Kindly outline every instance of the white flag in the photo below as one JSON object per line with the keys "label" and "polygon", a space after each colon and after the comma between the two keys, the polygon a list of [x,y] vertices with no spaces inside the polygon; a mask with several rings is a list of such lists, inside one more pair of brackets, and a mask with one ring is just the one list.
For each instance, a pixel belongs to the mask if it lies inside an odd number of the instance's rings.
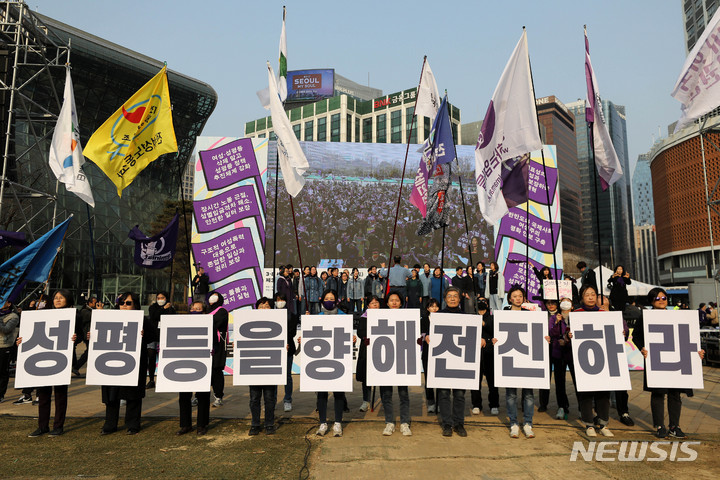
{"label": "white flag", "polygon": [[287,97],[287,50],[286,33],[285,22],[286,10],[283,6],[283,20],[280,40],[279,49],[279,62],[278,81],[277,83],[280,100],[284,103]]}
{"label": "white flag", "polygon": [[277,149],[279,157],[279,162],[287,191],[292,197],[296,197],[306,183],[303,175],[309,167],[307,160],[293,131],[289,120],[280,100],[273,70],[268,61],[269,95],[270,108],[273,128],[277,136]]}
{"label": "white flag", "polygon": [[84,161],[79,133],[79,129],[70,70],[68,66],[66,70],[66,79],[63,103],[53,135],[49,155],[49,164],[57,179],[65,185],[67,190],[72,192],[91,206],[95,206],[93,195],[87,178],[82,168]]}
{"label": "white flag", "polygon": [[436,117],[441,102],[439,98],[438,88],[433,74],[428,61],[425,59],[420,82],[418,89],[415,110],[415,115],[418,117],[424,116],[433,119]]}
{"label": "white flag", "polygon": [[494,93],[482,125],[475,151],[476,181],[480,209],[484,219],[494,226],[508,211],[508,206],[502,194],[502,168],[504,162],[513,160],[517,157],[542,148],[538,127],[535,101],[532,86],[526,34],[524,30],[521,37],[505,68]]}
{"label": "white flag", "polygon": [[687,58],[671,95],[682,103],[681,110],[682,114],[675,128],[676,133],[685,126],[703,115],[720,106],[720,61],[718,61],[718,52],[720,48],[720,8],[715,13]]}

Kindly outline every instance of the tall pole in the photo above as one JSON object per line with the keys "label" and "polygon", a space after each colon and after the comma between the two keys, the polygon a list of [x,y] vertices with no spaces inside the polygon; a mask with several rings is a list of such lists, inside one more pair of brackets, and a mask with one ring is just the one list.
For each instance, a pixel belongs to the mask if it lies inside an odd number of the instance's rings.
{"label": "tall pole", "polygon": [[277,272],[276,267],[277,223],[278,192],[279,166],[279,154],[277,148],[277,142],[276,144],[276,159],[275,182],[274,207],[273,244],[273,253],[272,282],[273,286],[272,290],[273,294],[273,299],[275,298],[277,285],[276,278]]}
{"label": "tall pole", "polygon": [[[468,246],[470,266],[475,267],[472,256],[472,248],[471,239],[469,233],[469,229],[466,211],[464,197],[463,187],[461,178],[461,174],[458,175],[460,193],[461,191],[461,200],[462,202],[464,219],[465,223],[466,235],[468,239]],[[471,278],[473,285],[474,301],[476,301],[478,296],[477,287],[477,283],[474,277]]]}
{"label": "tall pole", "polygon": [[703,135],[702,129],[707,121],[707,117],[699,127],[699,131],[701,151],[703,166],[703,173],[705,192],[705,196],[708,220],[709,237],[711,250],[712,264],[712,272],[710,276],[713,280],[716,302],[716,306],[719,302],[718,282],[714,279],[717,269],[714,251],[714,244],[712,224],[710,208],[710,203],[708,185],[706,160]]}
{"label": "tall pole", "polygon": [[595,162],[594,144],[593,125],[592,123],[588,123],[588,142],[590,158],[590,167],[593,172],[593,184],[595,204],[595,211],[593,212],[595,215],[597,235],[598,245],[598,268],[599,280],[598,287],[599,291],[598,294],[602,295],[604,291],[602,272],[603,263],[602,262],[602,248],[599,213],[599,198],[597,186],[597,168]]}

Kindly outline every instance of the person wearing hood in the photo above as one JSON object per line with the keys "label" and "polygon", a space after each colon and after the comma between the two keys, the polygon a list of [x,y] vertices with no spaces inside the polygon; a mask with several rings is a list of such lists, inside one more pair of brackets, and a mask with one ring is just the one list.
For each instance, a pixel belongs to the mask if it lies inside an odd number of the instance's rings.
{"label": "person wearing hood", "polygon": [[223,406],[224,386],[225,384],[224,371],[226,365],[227,351],[226,352],[228,333],[228,311],[223,307],[224,301],[223,297],[218,291],[214,290],[208,294],[208,310],[213,316],[213,346],[211,376],[211,384],[214,395],[213,407],[219,407]]}
{"label": "person wearing hood", "polygon": [[20,318],[16,308],[8,300],[0,311],[0,402],[2,402],[6,393],[10,376],[10,362],[14,345],[18,335]]}
{"label": "person wearing hood", "polygon": [[148,315],[144,319],[144,323],[143,327],[144,333],[144,337],[147,343],[147,372],[150,379],[145,388],[150,389],[155,387],[155,375],[160,334],[159,329],[160,320],[162,315],[171,315],[176,313],[175,309],[168,300],[169,296],[166,292],[162,291],[156,294],[156,301],[148,308]]}

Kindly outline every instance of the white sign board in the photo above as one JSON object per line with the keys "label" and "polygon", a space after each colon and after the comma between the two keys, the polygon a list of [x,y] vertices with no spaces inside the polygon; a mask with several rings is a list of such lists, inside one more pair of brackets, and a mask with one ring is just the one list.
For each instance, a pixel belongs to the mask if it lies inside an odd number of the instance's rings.
{"label": "white sign board", "polygon": [[578,391],[582,392],[593,391],[612,391],[631,390],[628,362],[624,346],[622,312],[570,312],[570,323],[573,336],[571,343]]}
{"label": "white sign board", "polygon": [[285,385],[287,381],[287,309],[260,309],[254,310],[244,309],[236,313],[234,320],[234,354],[233,385],[253,386],[268,385]]}
{"label": "white sign board", "polygon": [[158,362],[157,383],[155,391],[159,393],[174,392],[210,392],[211,379],[213,318],[210,314],[191,314],[189,315],[162,315],[160,325],[160,357]]}
{"label": "white sign board", "polygon": [[427,388],[476,389],[479,384],[482,317],[478,315],[472,315],[445,313],[431,313],[430,320],[430,333]]}
{"label": "white sign board", "polygon": [[548,334],[549,325],[547,312],[539,311],[519,311],[501,310],[494,313],[494,335],[498,340],[494,347],[494,362],[495,386],[510,388],[549,389],[550,385],[549,352],[549,345],[545,338]]}
{"label": "white sign board", "polygon": [[367,348],[367,386],[421,386],[421,353],[417,340],[420,336],[420,309],[368,309],[367,314],[367,328],[369,344]]}
{"label": "white sign board", "polygon": [[352,315],[302,315],[301,326],[301,344],[303,357],[301,366],[300,391],[305,392],[352,392],[353,382],[352,374],[353,364],[352,343],[353,319]]}
{"label": "white sign board", "polygon": [[123,386],[137,386],[139,378],[139,368],[146,369],[147,365],[140,365],[141,345],[141,332],[143,324],[143,312],[139,310],[102,310],[94,309],[92,313],[90,329],[90,337],[86,378],[86,385]]}
{"label": "white sign board", "polygon": [[[572,291],[572,284],[570,280],[551,280],[545,279],[543,282],[543,300],[558,300],[564,298],[573,298]],[[560,291],[560,297],[559,299],[557,291],[558,287]]]}
{"label": "white sign board", "polygon": [[75,322],[77,310],[73,308],[49,309],[22,312],[18,336],[23,338],[18,348],[15,384],[15,388],[21,388],[66,385],[71,384],[71,376],[73,348],[72,338],[75,328]]}
{"label": "white sign board", "polygon": [[696,310],[643,310],[643,321],[645,345],[648,354],[645,364],[647,379],[647,386],[651,388],[681,388],[704,389],[703,377],[702,361],[698,353],[700,349],[700,340],[698,316]]}

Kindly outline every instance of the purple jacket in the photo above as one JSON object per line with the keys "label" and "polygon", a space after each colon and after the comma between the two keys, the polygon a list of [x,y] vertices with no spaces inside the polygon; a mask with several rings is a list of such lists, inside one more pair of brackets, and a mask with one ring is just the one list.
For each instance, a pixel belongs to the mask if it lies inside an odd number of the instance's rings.
{"label": "purple jacket", "polygon": [[560,340],[563,340],[569,329],[568,325],[564,319],[557,323],[555,315],[549,315],[549,335],[551,338],[551,357],[554,359],[562,359],[568,362],[572,362],[572,351],[570,341],[566,338],[566,345],[560,345]]}

